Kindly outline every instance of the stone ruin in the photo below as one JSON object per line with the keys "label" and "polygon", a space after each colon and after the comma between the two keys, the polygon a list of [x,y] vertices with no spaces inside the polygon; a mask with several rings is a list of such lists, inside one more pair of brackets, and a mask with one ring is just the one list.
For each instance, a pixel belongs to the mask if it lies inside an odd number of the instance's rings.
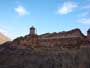
{"label": "stone ruin", "polygon": [[30,33],[27,35],[23,37],[19,37],[12,41],[11,43],[13,47],[14,47],[18,45],[18,47],[24,47],[22,48],[27,47],[31,47],[29,46],[36,47],[41,47],[39,46],[44,47],[58,47],[56,46],[63,48],[67,47],[68,48],[81,48],[79,47],[84,46],[84,44],[89,44],[90,42],[90,30],[87,31],[87,36],[84,35],[80,30],[81,29],[76,28],[78,29],[74,29],[69,31],[65,31],[57,33],[56,32],[52,33],[47,33],[39,35],[38,36],[35,32],[35,28],[33,27],[30,28]]}

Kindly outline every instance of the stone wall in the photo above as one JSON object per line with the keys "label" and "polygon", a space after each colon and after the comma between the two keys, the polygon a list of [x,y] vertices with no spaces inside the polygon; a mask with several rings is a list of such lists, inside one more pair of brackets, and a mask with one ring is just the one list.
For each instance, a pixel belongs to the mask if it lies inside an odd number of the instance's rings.
{"label": "stone wall", "polygon": [[84,36],[80,30],[78,29],[72,29],[74,30],[67,31],[56,33],[47,33],[39,36],[42,38],[53,38],[51,39],[56,38],[68,38],[79,37],[83,38]]}
{"label": "stone wall", "polygon": [[52,38],[54,39],[50,38],[46,38],[38,39],[38,41],[39,45],[48,47],[52,46],[50,47],[58,47],[56,46],[61,47],[74,47],[72,48],[76,47],[80,47],[80,45],[82,45],[84,41],[83,40],[82,38],[78,37],[75,37],[71,38]]}

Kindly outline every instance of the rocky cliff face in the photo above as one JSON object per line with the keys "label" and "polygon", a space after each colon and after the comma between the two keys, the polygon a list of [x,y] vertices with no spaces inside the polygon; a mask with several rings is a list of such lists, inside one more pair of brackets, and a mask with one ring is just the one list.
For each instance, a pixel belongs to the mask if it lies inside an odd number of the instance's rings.
{"label": "rocky cliff face", "polygon": [[0,44],[2,44],[8,41],[10,41],[10,38],[6,37],[4,34],[0,33]]}
{"label": "rocky cliff face", "polygon": [[3,45],[5,46],[0,47],[0,68],[90,68],[90,48],[88,47],[83,47],[79,49],[62,49],[58,47],[50,48],[41,47],[39,48],[33,48],[31,47],[23,49],[21,48],[14,48],[8,45],[9,46]]}
{"label": "rocky cliff face", "polygon": [[[48,34],[40,35],[42,36],[32,35],[33,36],[28,35],[24,37],[20,37],[16,39],[11,42],[4,43],[4,44],[0,46],[0,68],[90,68],[90,41],[88,41],[86,37],[84,37],[82,33],[81,34],[80,30],[76,29],[77,30],[73,30],[66,32],[60,33]],[[32,44],[36,44],[34,43],[38,43],[36,45],[39,47],[36,47]],[[40,41],[42,44],[43,42],[42,46],[39,46]],[[52,44],[53,42],[54,46],[51,46],[51,42]],[[59,37],[61,37],[58,39],[56,38]],[[47,36],[49,39],[46,38]],[[44,38],[42,38],[40,37],[44,37]],[[39,41],[39,43],[36,42]],[[63,38],[61,38],[62,37],[63,35]],[[36,38],[38,38],[39,36],[39,39]],[[49,44],[50,46],[48,46]]]}

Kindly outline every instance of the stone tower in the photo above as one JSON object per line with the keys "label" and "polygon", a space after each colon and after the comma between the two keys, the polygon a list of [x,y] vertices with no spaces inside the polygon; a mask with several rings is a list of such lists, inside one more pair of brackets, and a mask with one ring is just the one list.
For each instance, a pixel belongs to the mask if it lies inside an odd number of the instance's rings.
{"label": "stone tower", "polygon": [[30,35],[35,35],[35,27],[32,26],[30,29]]}
{"label": "stone tower", "polygon": [[87,32],[87,37],[89,41],[90,39],[90,27]]}
{"label": "stone tower", "polygon": [[30,34],[29,39],[29,44],[35,46],[39,45],[38,44],[38,36],[35,31],[36,30],[35,27],[31,26],[33,27],[30,27],[30,32],[29,36]]}

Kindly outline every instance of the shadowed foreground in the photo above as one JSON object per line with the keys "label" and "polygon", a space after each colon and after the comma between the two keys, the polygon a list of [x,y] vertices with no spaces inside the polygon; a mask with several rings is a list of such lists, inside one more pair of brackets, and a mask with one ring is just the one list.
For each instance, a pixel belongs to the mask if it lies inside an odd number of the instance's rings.
{"label": "shadowed foreground", "polygon": [[13,48],[10,46],[4,46],[6,45],[0,47],[0,68],[90,68],[90,48],[86,47],[83,47],[79,49],[69,49],[65,48],[63,49],[62,47],[62,49],[58,47],[51,48],[47,47],[49,48],[45,47],[33,48],[31,47],[23,49],[21,48]]}

